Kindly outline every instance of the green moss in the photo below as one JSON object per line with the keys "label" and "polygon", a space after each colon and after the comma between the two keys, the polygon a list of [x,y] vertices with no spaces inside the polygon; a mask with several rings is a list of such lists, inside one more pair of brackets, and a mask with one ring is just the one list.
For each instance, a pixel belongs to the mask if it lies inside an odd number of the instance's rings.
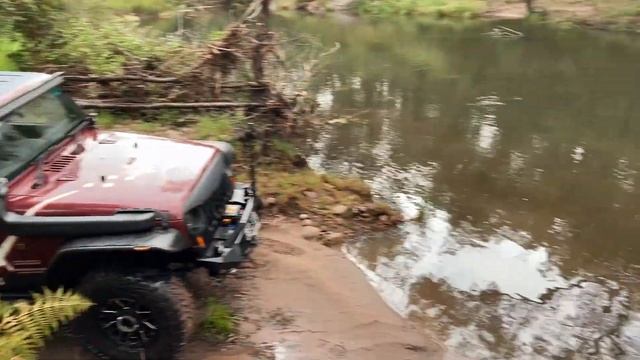
{"label": "green moss", "polygon": [[486,10],[486,1],[480,0],[361,0],[358,6],[360,13],[377,16],[408,15],[421,15],[441,17],[470,18],[475,17]]}
{"label": "green moss", "polygon": [[[369,186],[360,179],[323,174],[319,174],[311,170],[292,171],[291,169],[281,170],[273,168],[268,170],[261,170],[258,174],[258,186],[263,194],[275,197],[279,204],[287,204],[287,208],[293,210],[301,209],[311,213],[326,213],[330,208],[338,203],[351,206],[370,201],[372,196]],[[316,195],[312,197],[307,196],[304,192],[312,192]],[[244,180],[245,174],[240,174],[239,181]]]}
{"label": "green moss", "polygon": [[207,301],[205,315],[201,326],[204,333],[206,335],[214,337],[227,337],[233,333],[234,329],[234,324],[231,309],[226,305],[220,303],[212,298]]}
{"label": "green moss", "polygon": [[369,185],[362,180],[358,178],[354,177],[339,177],[334,175],[330,175],[324,174],[322,177],[323,181],[334,186],[338,189],[344,191],[348,191],[352,193],[356,194],[364,198],[371,198],[371,189]]}
{"label": "green moss", "polygon": [[195,138],[201,140],[229,140],[233,137],[234,127],[238,120],[234,117],[230,115],[224,114],[225,115],[212,116],[210,115],[201,117],[195,126]]}

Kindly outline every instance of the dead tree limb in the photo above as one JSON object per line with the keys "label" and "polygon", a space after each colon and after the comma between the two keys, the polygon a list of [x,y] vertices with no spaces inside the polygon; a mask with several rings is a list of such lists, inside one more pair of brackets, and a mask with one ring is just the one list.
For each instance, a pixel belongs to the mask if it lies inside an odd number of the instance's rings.
{"label": "dead tree limb", "polygon": [[133,81],[139,81],[157,83],[172,83],[181,82],[180,79],[171,77],[167,78],[154,77],[150,76],[120,75],[112,76],[99,76],[91,75],[89,76],[66,76],[64,77],[66,81],[79,82],[110,82]]}
{"label": "dead tree limb", "polygon": [[195,109],[200,108],[205,109],[218,109],[243,108],[264,105],[260,103],[242,102],[205,102],[183,103],[108,103],[100,101],[76,99],[76,103],[83,108],[96,109],[132,110],[172,109]]}

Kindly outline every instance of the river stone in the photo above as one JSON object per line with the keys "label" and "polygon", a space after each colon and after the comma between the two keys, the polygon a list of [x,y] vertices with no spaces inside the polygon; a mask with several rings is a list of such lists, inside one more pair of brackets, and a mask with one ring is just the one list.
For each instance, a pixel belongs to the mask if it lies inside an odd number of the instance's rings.
{"label": "river stone", "polygon": [[302,237],[309,240],[314,239],[320,236],[322,230],[318,228],[313,226],[304,226],[302,229],[301,233]]}
{"label": "river stone", "polygon": [[323,240],[322,244],[329,247],[333,247],[338,246],[343,244],[345,240],[345,236],[343,233],[335,232],[331,232],[326,235]]}
{"label": "river stone", "polygon": [[309,215],[307,214],[300,214],[299,217],[300,220],[305,220],[309,218]]}
{"label": "river stone", "polygon": [[303,194],[307,197],[311,199],[315,199],[318,198],[318,194],[316,192],[312,191],[304,191]]}
{"label": "river stone", "polygon": [[331,213],[338,216],[342,216],[345,217],[349,215],[350,210],[347,206],[340,204],[338,204],[331,208]]}
{"label": "river stone", "polygon": [[307,226],[313,226],[314,224],[314,222],[310,219],[305,219],[302,221],[302,225],[306,227]]}

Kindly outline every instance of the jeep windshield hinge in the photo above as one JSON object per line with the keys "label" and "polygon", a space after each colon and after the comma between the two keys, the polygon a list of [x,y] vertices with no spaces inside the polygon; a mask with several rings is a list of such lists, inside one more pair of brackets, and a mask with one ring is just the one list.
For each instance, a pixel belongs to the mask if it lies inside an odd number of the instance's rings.
{"label": "jeep windshield hinge", "polygon": [[253,195],[257,195],[257,173],[256,175],[257,159],[256,152],[254,143],[257,139],[257,135],[254,124],[253,122],[249,122],[248,125],[247,130],[244,135],[242,141],[245,154],[249,161],[249,169],[250,187]]}

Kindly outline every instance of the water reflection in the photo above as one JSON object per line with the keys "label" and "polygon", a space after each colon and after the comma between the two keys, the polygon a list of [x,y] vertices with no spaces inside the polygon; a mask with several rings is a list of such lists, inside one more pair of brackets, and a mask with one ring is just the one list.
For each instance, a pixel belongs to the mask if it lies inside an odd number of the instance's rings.
{"label": "water reflection", "polygon": [[341,53],[314,80],[321,112],[329,118],[353,117],[353,121],[328,125],[311,144],[310,164],[316,169],[359,175],[369,182],[377,195],[397,205],[411,221],[389,234],[374,234],[345,249],[393,308],[440,332],[453,351],[474,358],[577,358],[637,357],[640,352],[638,319],[640,254],[636,235],[640,233],[640,193],[636,186],[640,164],[640,123],[631,120],[640,115],[640,102],[636,102],[640,51],[637,40],[623,36],[554,30],[522,24],[510,24],[527,34],[527,38],[506,42],[481,36],[491,24],[438,26],[418,22],[330,24],[328,19],[303,18],[283,20],[275,25],[293,33],[306,31],[318,36],[327,44],[342,43]]}

